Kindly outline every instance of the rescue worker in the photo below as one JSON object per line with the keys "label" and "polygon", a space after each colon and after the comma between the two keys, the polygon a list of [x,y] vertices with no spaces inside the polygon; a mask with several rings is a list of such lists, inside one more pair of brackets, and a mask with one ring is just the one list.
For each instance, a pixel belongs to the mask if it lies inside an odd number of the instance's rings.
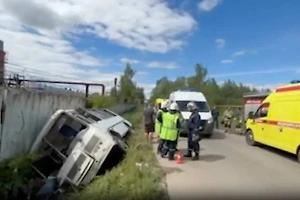
{"label": "rescue worker", "polygon": [[212,111],[212,114],[214,122],[214,125],[217,130],[219,127],[219,112],[216,106],[215,105]]}
{"label": "rescue worker", "polygon": [[164,144],[164,140],[160,138],[161,128],[161,124],[158,119],[163,117],[162,116],[162,115],[168,112],[167,106],[168,108],[168,103],[169,102],[165,101],[161,103],[161,106],[157,113],[156,117],[155,126],[155,131],[158,135],[159,139],[158,147],[157,148],[157,152],[158,154],[161,153],[162,148]]}
{"label": "rescue worker", "polygon": [[229,107],[225,110],[224,115],[224,120],[225,132],[228,132],[231,127],[231,125],[232,119],[234,114],[231,108],[232,107]]}
{"label": "rescue worker", "polygon": [[144,124],[145,132],[145,136],[147,143],[151,143],[152,139],[152,135],[154,131],[154,127],[155,115],[154,111],[150,104],[146,104],[144,110]]}
{"label": "rescue worker", "polygon": [[161,124],[160,140],[164,140],[164,144],[162,149],[161,152],[161,157],[163,157],[168,154],[168,159],[170,160],[174,160],[175,151],[176,151],[177,140],[179,132],[180,126],[180,121],[177,113],[178,109],[178,107],[177,103],[173,102],[174,103],[171,103],[169,107],[169,111],[158,117],[158,120]]}
{"label": "rescue worker", "polygon": [[[192,160],[199,160],[199,156],[200,146],[199,141],[201,140],[200,135],[200,131],[202,130],[202,126],[201,116],[199,115],[197,107],[195,103],[193,102],[189,102],[187,105],[188,110],[192,113],[191,114],[187,122],[188,136],[188,150],[187,154],[184,155],[184,157],[192,157]],[[194,151],[194,157],[192,154]]]}

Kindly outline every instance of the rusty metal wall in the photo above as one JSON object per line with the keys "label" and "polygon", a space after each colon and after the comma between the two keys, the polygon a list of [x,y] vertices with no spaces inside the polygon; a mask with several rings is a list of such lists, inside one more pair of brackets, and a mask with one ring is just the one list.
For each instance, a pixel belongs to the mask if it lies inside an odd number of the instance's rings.
{"label": "rusty metal wall", "polygon": [[59,109],[69,109],[79,107],[83,107],[85,104],[85,100],[83,96],[68,93],[66,94],[52,92],[38,91],[30,91],[22,89],[8,88],[0,90],[6,92],[6,97],[4,98],[5,108],[4,122],[1,128],[1,134],[2,138],[0,146],[0,161],[2,160],[28,151],[39,132],[42,128],[44,124],[55,111]]}

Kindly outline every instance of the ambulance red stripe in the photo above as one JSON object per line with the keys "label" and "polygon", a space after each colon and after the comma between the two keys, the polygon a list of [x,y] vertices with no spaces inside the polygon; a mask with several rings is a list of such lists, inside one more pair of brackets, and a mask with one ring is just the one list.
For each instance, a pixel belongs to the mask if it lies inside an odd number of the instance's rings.
{"label": "ambulance red stripe", "polygon": [[276,92],[285,92],[296,91],[300,90],[300,85],[294,85],[296,86],[285,87],[276,89]]}
{"label": "ambulance red stripe", "polygon": [[255,119],[255,122],[260,123],[273,125],[282,127],[286,127],[300,129],[300,123],[289,122],[279,121],[273,120],[269,120]]}

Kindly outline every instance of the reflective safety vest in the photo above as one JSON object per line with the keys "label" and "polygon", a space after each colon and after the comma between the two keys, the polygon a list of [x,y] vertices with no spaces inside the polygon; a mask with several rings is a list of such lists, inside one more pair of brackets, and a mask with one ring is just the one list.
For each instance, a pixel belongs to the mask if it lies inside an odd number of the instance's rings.
{"label": "reflective safety vest", "polygon": [[157,119],[157,115],[158,117],[159,113],[162,113],[163,115],[163,111],[162,110],[158,110],[155,123],[155,132],[159,134],[160,134],[161,130],[161,124]]}
{"label": "reflective safety vest", "polygon": [[179,130],[177,128],[177,121],[179,118],[180,117],[176,114],[172,114],[168,112],[166,113],[164,113],[162,117],[163,121],[161,128],[160,137],[162,139],[172,141],[176,141],[178,137],[178,132]]}

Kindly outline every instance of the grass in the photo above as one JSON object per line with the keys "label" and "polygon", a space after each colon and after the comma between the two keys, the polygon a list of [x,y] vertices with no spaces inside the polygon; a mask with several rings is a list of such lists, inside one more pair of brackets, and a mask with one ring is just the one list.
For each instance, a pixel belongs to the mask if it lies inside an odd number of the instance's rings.
{"label": "grass", "polygon": [[2,161],[0,165],[0,193],[1,199],[9,199],[16,198],[17,195],[20,195],[20,191],[26,188],[26,183],[28,183],[32,177],[33,175],[33,171],[31,167],[32,163],[39,157],[37,155],[29,154],[24,154]]}
{"label": "grass", "polygon": [[164,173],[162,169],[159,165],[151,145],[147,144],[143,136],[142,117],[142,109],[138,109],[130,113],[125,114],[124,117],[134,124],[135,129],[135,133],[131,135],[128,142],[129,144],[129,150],[124,160],[120,164],[104,175],[97,177],[94,181],[84,188],[78,191],[73,192],[69,197],[69,199],[81,200],[83,199],[90,200],[113,199],[133,200],[144,199],[148,200],[163,199],[167,197],[165,189],[161,184]]}

